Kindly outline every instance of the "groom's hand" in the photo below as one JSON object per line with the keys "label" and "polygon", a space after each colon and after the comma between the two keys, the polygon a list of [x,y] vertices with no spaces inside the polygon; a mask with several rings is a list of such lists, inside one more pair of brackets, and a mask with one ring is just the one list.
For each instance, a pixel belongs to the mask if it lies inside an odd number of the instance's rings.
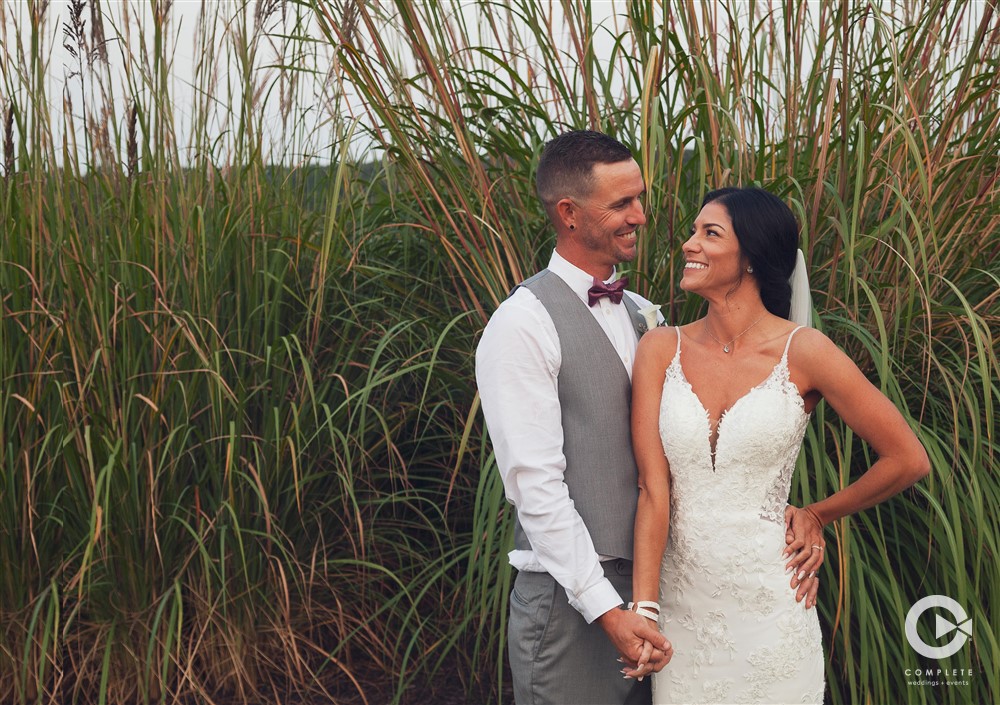
{"label": "groom's hand", "polygon": [[660,671],[669,661],[673,653],[672,647],[664,635],[660,633],[652,621],[631,611],[615,608],[603,614],[597,621],[620,654],[626,667],[625,676],[637,677]]}
{"label": "groom's hand", "polygon": [[[673,654],[672,647],[669,643],[666,651],[655,647],[647,640],[643,645],[639,662],[634,668],[627,666],[620,671],[627,678],[636,678],[640,681],[647,675],[660,671],[671,659]],[[623,659],[618,660],[623,663]]]}

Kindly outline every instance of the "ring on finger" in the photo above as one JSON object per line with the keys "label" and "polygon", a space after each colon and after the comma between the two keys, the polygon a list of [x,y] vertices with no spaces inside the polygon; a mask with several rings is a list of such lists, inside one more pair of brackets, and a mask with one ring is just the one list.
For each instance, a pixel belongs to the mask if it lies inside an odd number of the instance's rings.
{"label": "ring on finger", "polygon": [[823,551],[825,550],[823,546],[813,544],[811,547],[812,550],[818,550]]}

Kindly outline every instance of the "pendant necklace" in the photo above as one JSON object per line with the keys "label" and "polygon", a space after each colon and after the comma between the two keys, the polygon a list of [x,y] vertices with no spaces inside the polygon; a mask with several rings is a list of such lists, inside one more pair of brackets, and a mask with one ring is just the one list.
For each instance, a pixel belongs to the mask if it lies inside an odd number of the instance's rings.
{"label": "pendant necklace", "polygon": [[731,350],[731,346],[737,339],[741,337],[760,322],[766,316],[766,312],[765,312],[749,326],[727,343],[723,343],[711,332],[706,323],[705,328],[714,341],[721,345],[724,353],[728,354]]}

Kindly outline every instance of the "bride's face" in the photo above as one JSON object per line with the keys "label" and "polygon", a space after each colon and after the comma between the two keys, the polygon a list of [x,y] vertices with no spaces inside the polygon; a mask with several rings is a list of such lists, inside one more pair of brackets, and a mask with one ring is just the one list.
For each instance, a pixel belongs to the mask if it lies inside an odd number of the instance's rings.
{"label": "bride's face", "polygon": [[742,271],[742,258],[739,245],[728,212],[724,206],[714,201],[705,205],[694,222],[691,235],[681,248],[686,259],[680,286],[684,290],[704,296],[716,291],[729,292],[740,282]]}

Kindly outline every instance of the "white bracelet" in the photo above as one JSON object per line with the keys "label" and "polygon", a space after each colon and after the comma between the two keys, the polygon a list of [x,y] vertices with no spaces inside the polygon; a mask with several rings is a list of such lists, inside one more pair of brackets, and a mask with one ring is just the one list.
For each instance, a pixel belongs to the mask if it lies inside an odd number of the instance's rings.
{"label": "white bracelet", "polygon": [[[651,601],[640,601],[636,603],[630,602],[628,604],[628,609],[635,612],[637,614],[653,621],[658,622],[660,607],[658,603]],[[653,612],[654,608],[657,612]]]}
{"label": "white bracelet", "polygon": [[631,602],[628,603],[628,609],[632,609],[634,607],[653,609],[659,612],[660,610],[660,606],[657,602],[645,600],[646,601],[640,601],[635,603]]}
{"label": "white bracelet", "polygon": [[636,614],[651,620],[658,623],[659,616],[658,614],[644,608],[638,608],[634,610]]}

